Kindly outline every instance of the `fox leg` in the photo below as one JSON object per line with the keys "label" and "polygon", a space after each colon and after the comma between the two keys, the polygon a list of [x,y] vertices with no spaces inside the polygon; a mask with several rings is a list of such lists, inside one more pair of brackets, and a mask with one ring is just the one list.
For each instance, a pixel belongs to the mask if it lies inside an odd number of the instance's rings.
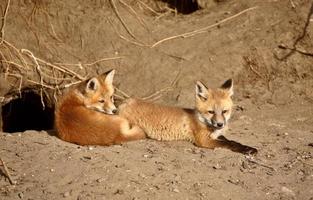
{"label": "fox leg", "polygon": [[229,140],[223,136],[221,136],[216,139],[209,138],[206,134],[202,134],[197,136],[195,141],[195,145],[201,147],[212,149],[220,147],[221,148],[225,148],[231,150],[231,151],[240,153],[245,154],[257,154],[258,151],[255,148],[244,145],[235,141]]}

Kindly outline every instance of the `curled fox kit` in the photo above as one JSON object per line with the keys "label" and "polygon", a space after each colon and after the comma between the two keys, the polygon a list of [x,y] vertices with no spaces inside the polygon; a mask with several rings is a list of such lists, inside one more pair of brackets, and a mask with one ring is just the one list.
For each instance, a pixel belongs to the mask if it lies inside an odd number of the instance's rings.
{"label": "curled fox kit", "polygon": [[145,134],[142,129],[136,126],[131,126],[126,119],[116,115],[117,110],[114,104],[113,93],[114,95],[113,79],[115,70],[111,70],[111,71],[82,82],[79,84],[70,88],[61,98],[56,106],[55,115],[55,126],[58,137],[65,141],[82,145],[106,145],[117,144],[128,141],[141,139],[145,138]]}
{"label": "curled fox kit", "polygon": [[226,148],[236,152],[247,154],[253,154],[257,153],[257,149],[227,139],[222,135],[223,131],[227,129],[228,121],[231,115],[233,103],[231,97],[233,94],[233,82],[230,78],[220,88],[212,89],[207,88],[204,84],[199,81],[196,84],[196,102],[195,109],[186,109],[155,104],[136,99],[129,99],[119,107],[119,115],[127,119],[132,124],[134,124],[142,128],[145,132],[148,138],[165,141],[176,140],[186,140],[192,142],[197,146],[212,149],[219,147]]}

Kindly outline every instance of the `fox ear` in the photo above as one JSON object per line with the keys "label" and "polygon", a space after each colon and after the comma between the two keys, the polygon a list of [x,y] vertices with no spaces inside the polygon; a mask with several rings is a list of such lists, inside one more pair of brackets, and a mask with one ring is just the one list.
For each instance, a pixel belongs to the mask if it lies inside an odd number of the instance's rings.
{"label": "fox ear", "polygon": [[208,98],[208,89],[201,81],[197,81],[196,84],[196,96],[200,98],[202,101],[206,101]]}
{"label": "fox ear", "polygon": [[93,77],[95,78],[91,78],[87,83],[86,90],[86,92],[94,92],[99,88],[99,84],[100,84],[97,78]]}
{"label": "fox ear", "polygon": [[229,80],[225,81],[221,87],[221,89],[222,89],[228,92],[229,96],[232,96],[233,94],[233,80],[231,79],[227,79]]}
{"label": "fox ear", "polygon": [[113,83],[113,79],[115,74],[115,70],[113,69],[105,73],[106,77],[105,78],[105,83],[108,84],[112,85]]}

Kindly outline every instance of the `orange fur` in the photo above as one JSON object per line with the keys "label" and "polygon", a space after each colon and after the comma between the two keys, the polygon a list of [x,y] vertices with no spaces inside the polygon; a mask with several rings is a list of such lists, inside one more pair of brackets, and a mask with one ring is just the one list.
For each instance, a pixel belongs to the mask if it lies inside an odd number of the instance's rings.
{"label": "orange fur", "polygon": [[[112,96],[114,92],[114,88],[112,84],[112,80],[108,80],[108,74],[115,73],[111,71],[107,73],[83,82],[67,91],[57,104],[55,114],[55,129],[56,127],[58,137],[65,141],[82,145],[104,145],[119,144],[123,142],[145,138],[145,133],[138,126],[131,127],[127,120],[117,115],[113,115],[116,109],[113,100]],[[110,78],[113,79],[113,75],[111,74]]]}
{"label": "orange fur", "polygon": [[196,91],[196,109],[186,109],[155,104],[135,99],[130,99],[120,106],[120,115],[128,119],[130,123],[136,124],[144,130],[149,138],[160,140],[186,140],[191,142],[198,146],[212,149],[218,147],[227,148],[235,152],[248,153],[257,153],[256,149],[241,144],[227,139],[221,135],[226,128],[227,130],[227,122],[230,117],[231,113],[232,102],[231,98],[232,94],[232,82],[226,82],[221,88],[215,89],[208,89],[200,82],[198,81]]}

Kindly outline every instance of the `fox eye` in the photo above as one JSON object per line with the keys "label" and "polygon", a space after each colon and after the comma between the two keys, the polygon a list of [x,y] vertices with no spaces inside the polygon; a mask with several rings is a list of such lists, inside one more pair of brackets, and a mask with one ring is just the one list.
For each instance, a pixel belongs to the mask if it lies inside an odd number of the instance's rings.
{"label": "fox eye", "polygon": [[227,113],[229,111],[227,110],[223,110],[222,113],[223,114]]}
{"label": "fox eye", "polygon": [[97,102],[102,103],[106,102],[105,101],[104,99],[101,99]]}
{"label": "fox eye", "polygon": [[214,114],[216,113],[212,110],[209,110],[208,113],[210,114]]}

